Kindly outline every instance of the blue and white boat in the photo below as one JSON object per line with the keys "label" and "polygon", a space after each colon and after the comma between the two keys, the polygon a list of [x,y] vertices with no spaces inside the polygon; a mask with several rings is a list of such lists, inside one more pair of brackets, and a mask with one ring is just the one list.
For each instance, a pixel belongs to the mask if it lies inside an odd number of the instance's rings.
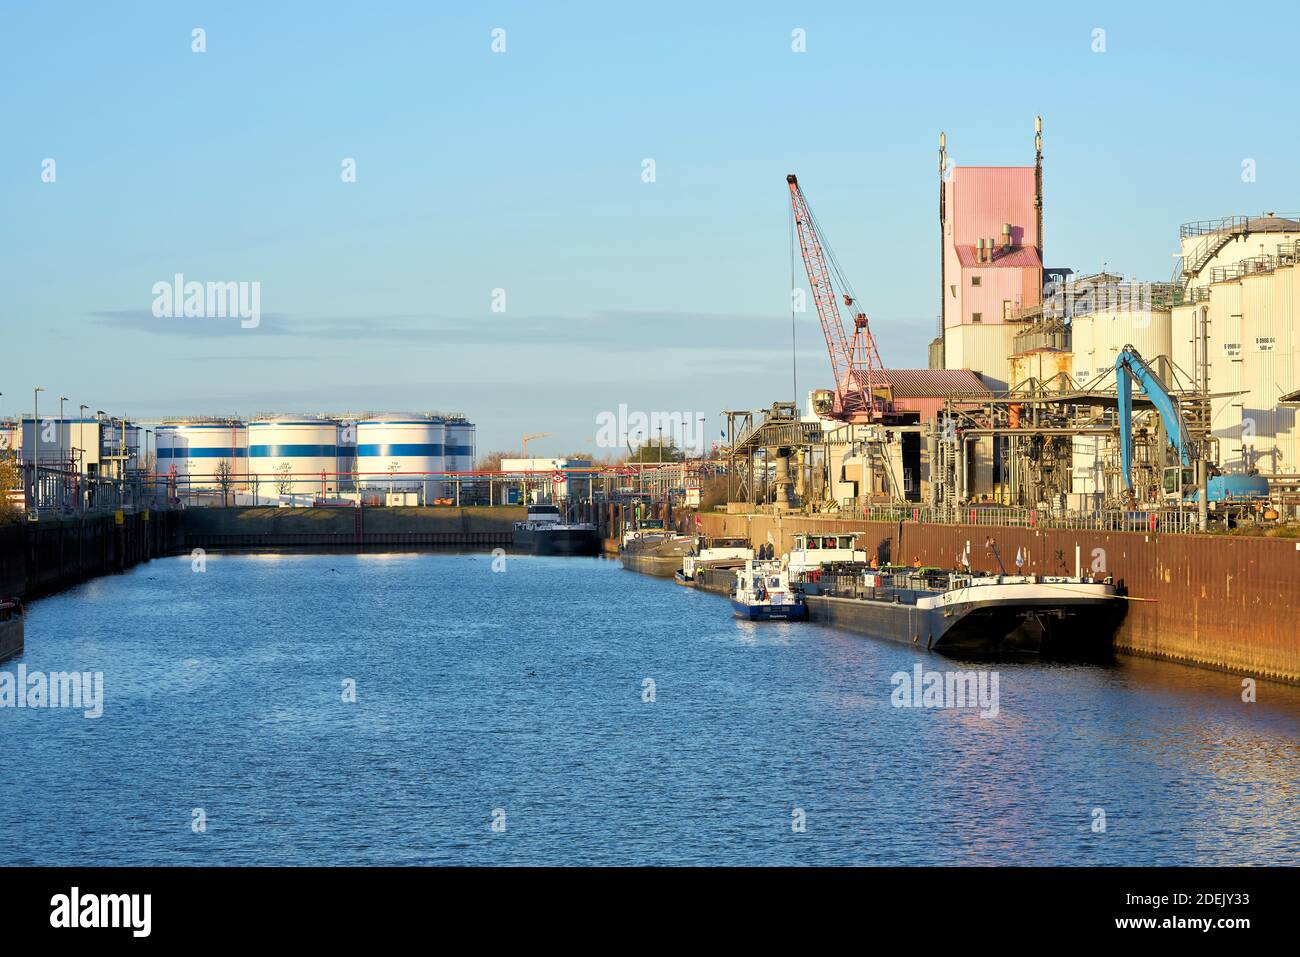
{"label": "blue and white boat", "polygon": [[779,562],[755,562],[751,560],[745,562],[744,567],[736,570],[736,579],[730,598],[737,617],[752,620],[804,620],[807,616],[807,608],[801,593],[791,588],[787,568]]}

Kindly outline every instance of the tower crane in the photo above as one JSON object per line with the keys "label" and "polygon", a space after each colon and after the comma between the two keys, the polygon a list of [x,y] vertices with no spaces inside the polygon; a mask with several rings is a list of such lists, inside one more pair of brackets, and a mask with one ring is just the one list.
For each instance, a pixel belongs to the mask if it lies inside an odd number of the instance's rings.
{"label": "tower crane", "polygon": [[523,458],[528,459],[528,441],[549,437],[553,434],[545,431],[536,433],[522,433],[522,444]]}
{"label": "tower crane", "polygon": [[[838,421],[854,424],[880,423],[889,419],[893,411],[891,393],[866,315],[827,243],[800,187],[796,175],[792,173],[786,177],[790,193],[791,207],[805,269],[830,358],[835,387],[833,397],[815,403],[817,413]],[[852,337],[846,334],[841,305],[848,311],[852,324]]]}

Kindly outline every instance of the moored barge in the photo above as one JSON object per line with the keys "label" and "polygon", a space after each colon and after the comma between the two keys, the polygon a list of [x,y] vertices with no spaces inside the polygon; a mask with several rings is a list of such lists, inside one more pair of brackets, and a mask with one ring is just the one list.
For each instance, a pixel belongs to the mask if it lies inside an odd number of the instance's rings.
{"label": "moored barge", "polygon": [[529,506],[526,521],[514,523],[514,546],[540,556],[552,556],[571,555],[594,556],[600,554],[601,542],[596,525],[585,523],[572,523],[563,521],[559,507],[555,505],[536,504]]}
{"label": "moored barge", "polygon": [[1123,614],[1123,600],[1111,579],[1097,581],[1087,577],[993,574],[924,569],[870,569],[854,575],[829,574],[804,585],[811,621],[955,655],[1028,656],[1066,660],[1103,660],[1111,656],[1113,636]]}
{"label": "moored barge", "polygon": [[24,626],[25,610],[20,600],[16,598],[0,598],[0,662],[22,653],[24,646]]}
{"label": "moored barge", "polygon": [[681,535],[666,527],[662,520],[647,520],[625,531],[619,550],[619,556],[626,569],[660,577],[673,578],[682,567],[683,560],[693,548],[694,540],[692,536]]}

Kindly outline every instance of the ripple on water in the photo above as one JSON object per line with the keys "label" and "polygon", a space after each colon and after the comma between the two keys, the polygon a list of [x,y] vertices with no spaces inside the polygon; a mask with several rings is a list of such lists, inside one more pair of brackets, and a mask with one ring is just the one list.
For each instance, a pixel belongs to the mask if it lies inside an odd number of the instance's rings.
{"label": "ripple on water", "polygon": [[[31,604],[24,664],[30,669],[103,671],[105,714],[95,721],[67,712],[0,709],[0,862],[10,864],[575,863],[1189,864],[1294,863],[1300,850],[1300,690],[1269,685],[1254,706],[1241,703],[1239,679],[1156,662],[1128,661],[1109,667],[999,663],[999,713],[892,707],[890,676],[899,671],[983,668],[812,625],[739,623],[721,598],[622,571],[614,561],[512,557],[498,574],[484,555],[209,555],[206,573],[193,573],[188,558],[164,559]],[[196,808],[206,813],[206,833],[190,829]],[[494,809],[505,814],[505,832],[491,831]],[[1105,833],[1091,829],[1097,809],[1105,813]],[[355,681],[356,703],[343,701],[347,681]],[[797,809],[806,817],[806,831],[791,829]]]}

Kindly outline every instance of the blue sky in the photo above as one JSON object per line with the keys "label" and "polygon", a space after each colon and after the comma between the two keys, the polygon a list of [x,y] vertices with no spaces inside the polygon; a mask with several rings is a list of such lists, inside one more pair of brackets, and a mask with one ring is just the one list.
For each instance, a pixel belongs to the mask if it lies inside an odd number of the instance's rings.
{"label": "blue sky", "polygon": [[[479,451],[517,446],[521,430],[556,433],[533,447],[541,453],[595,452],[596,415],[620,407],[707,415],[712,429],[722,408],[759,408],[791,395],[790,252],[786,172],[794,171],[869,312],[887,365],[923,367],[937,312],[936,151],[940,128],[956,165],[1031,164],[1033,116],[1045,116],[1047,264],[1167,279],[1181,221],[1296,208],[1294,70],[1269,44],[1296,35],[1300,17],[1290,5],[1254,5],[1248,18],[1185,3],[1150,9],[1136,4],[1041,5],[1030,18],[1014,5],[809,3],[41,3],[4,0],[0,16],[0,414],[30,409],[31,388],[128,415],[396,408],[461,410],[479,425]],[[260,281],[263,321],[256,330],[215,319],[154,319],[151,287],[179,272],[194,281]],[[797,322],[799,389],[826,384],[828,364],[813,315]],[[806,29],[807,53],[791,52],[792,29]],[[193,28],[206,30],[207,53],[191,52]],[[490,51],[495,27],[506,30],[506,53]],[[356,160],[357,182],[342,182],[341,162]],[[56,160],[56,182],[41,182],[43,159]],[[1256,182],[1242,183],[1241,162],[1256,160]],[[642,159],[655,159],[656,182],[642,182]],[[1106,30],[1106,52],[1092,52],[1094,28]],[[506,290],[506,312],[490,311],[496,288]]]}

